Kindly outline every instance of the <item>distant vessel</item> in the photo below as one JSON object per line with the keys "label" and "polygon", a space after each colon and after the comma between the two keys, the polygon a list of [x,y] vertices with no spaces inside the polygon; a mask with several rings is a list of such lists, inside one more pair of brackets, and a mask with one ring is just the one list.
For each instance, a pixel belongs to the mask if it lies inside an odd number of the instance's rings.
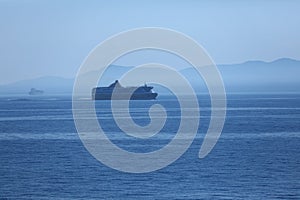
{"label": "distant vessel", "polygon": [[[114,92],[113,100],[126,100],[130,98],[132,100],[147,100],[156,99],[156,98],[158,94],[152,91],[153,87],[145,85],[144,86],[136,87],[125,87],[121,86],[121,85],[117,79],[116,81],[107,87],[97,87],[92,89],[92,99],[95,100],[111,100],[112,98],[112,93]],[[130,96],[128,95],[133,94]]]}
{"label": "distant vessel", "polygon": [[29,95],[41,95],[45,92],[44,91],[35,89],[36,88],[31,88],[30,92],[29,90]]}

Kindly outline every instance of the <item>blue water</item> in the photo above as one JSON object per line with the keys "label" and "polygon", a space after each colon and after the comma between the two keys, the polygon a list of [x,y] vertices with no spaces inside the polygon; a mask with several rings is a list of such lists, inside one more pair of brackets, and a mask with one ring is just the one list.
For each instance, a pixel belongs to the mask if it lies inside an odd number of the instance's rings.
{"label": "blue water", "polygon": [[[84,198],[111,199],[243,199],[300,199],[300,95],[294,94],[275,94],[263,95],[245,94],[243,95],[228,95],[228,105],[226,122],[220,139],[211,153],[203,159],[198,159],[198,152],[202,142],[208,126],[210,113],[210,102],[206,96],[200,96],[201,117],[199,130],[196,138],[187,152],[178,160],[165,168],[154,172],[143,174],[133,174],[120,172],[105,166],[90,155],[84,147],[77,134],[72,115],[72,105],[71,98],[62,96],[24,97],[0,97],[0,198],[9,199],[21,198],[42,199],[65,198],[69,199]],[[156,101],[135,101],[130,104],[130,108],[133,118],[137,124],[144,125],[150,122],[146,111],[154,103],[160,103],[165,106],[168,114],[166,125],[160,133],[148,140],[141,140],[132,138],[120,131],[112,119],[108,101],[96,102],[96,109],[100,124],[114,143],[129,151],[138,152],[147,152],[159,149],[168,143],[176,133],[180,119],[180,110],[177,100],[167,97],[161,97]]]}

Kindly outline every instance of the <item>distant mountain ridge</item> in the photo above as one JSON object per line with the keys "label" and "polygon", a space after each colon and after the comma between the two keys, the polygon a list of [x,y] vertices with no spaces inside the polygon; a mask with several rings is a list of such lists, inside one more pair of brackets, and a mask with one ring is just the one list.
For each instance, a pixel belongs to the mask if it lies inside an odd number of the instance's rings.
{"label": "distant mountain ridge", "polygon": [[[223,79],[226,91],[229,93],[238,92],[300,92],[300,61],[287,58],[283,58],[271,62],[257,61],[249,61],[238,64],[233,64],[217,65]],[[37,88],[45,91],[45,94],[72,94],[74,79],[65,78],[53,76],[46,76],[38,78],[20,81],[5,85],[0,85],[0,95],[13,94],[28,94],[29,88]],[[99,83],[101,86],[105,86],[120,78],[126,72],[134,67],[128,66],[123,66],[111,65],[105,72]],[[196,92],[203,92],[205,89],[205,85],[201,77],[197,73],[193,67],[180,70],[179,72],[189,80]],[[158,93],[165,93],[165,89],[156,86],[155,89]],[[92,74],[96,72],[88,72]]]}
{"label": "distant mountain ridge", "polygon": [[[235,92],[300,92],[300,80],[299,76],[300,72],[300,61],[295,60],[287,58],[283,58],[271,62],[257,61],[249,61],[239,64],[235,64],[217,65],[223,79],[226,91],[230,93]],[[197,75],[196,70],[193,68],[182,69],[181,72],[184,76],[190,80],[191,84],[196,87],[196,91],[198,91],[205,87],[203,81],[201,83],[201,77]]]}

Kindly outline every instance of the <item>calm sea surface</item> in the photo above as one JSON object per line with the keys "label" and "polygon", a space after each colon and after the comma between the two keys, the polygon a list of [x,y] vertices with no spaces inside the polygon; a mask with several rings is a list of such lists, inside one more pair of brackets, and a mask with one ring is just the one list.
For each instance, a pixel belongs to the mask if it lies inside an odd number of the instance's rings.
{"label": "calm sea surface", "polygon": [[[72,102],[70,97],[58,96],[28,97],[0,97],[0,199],[77,199],[87,198],[108,199],[300,199],[300,95],[294,94],[252,95],[228,95],[227,117],[221,137],[212,152],[203,159],[198,159],[198,153],[208,126],[210,115],[210,103],[207,96],[200,96],[199,101],[201,112],[200,125],[197,136],[187,152],[179,159],[165,168],[154,172],[142,174],[134,174],[119,172],[104,165],[91,156],[79,139],[74,123],[72,113]],[[134,152],[150,152],[161,148],[170,142],[176,133],[180,120],[180,109],[177,100],[169,97],[161,97],[155,101],[134,101],[130,103],[130,110],[134,121],[140,125],[147,125],[150,121],[148,114],[149,107],[155,103],[160,103],[166,108],[168,116],[165,126],[160,133],[149,139],[135,139],[122,132],[116,125],[112,117],[109,101],[96,101],[96,108],[99,121],[103,129],[114,143],[124,149]]]}

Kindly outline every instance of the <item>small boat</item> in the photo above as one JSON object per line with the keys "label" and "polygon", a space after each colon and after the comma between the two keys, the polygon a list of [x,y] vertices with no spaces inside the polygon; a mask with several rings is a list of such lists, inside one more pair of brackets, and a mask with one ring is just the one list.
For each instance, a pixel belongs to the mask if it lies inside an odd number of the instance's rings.
{"label": "small boat", "polygon": [[45,92],[44,91],[35,89],[36,88],[31,88],[30,92],[29,90],[29,95],[41,95]]}

